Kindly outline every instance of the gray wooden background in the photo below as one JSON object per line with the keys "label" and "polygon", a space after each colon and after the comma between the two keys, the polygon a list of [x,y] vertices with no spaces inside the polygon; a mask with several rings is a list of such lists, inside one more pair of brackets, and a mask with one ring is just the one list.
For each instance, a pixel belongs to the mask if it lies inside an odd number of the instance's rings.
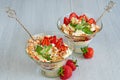
{"label": "gray wooden background", "polygon": [[[57,28],[56,23],[59,17],[72,11],[74,11],[78,13],[82,12],[86,12],[92,14],[96,19],[100,15],[106,5],[109,1],[110,0],[0,0],[0,80],[59,80],[59,78],[47,78],[42,75],[39,72],[39,66],[38,66],[26,55],[25,51],[25,47],[27,40],[29,37],[15,20],[8,18],[4,10],[6,6],[7,7],[10,7],[14,9],[15,9],[17,14],[21,20],[26,26],[29,31],[33,34],[50,31],[59,32]],[[74,70],[72,77],[68,80],[120,80],[120,51],[120,0],[113,0],[116,2],[116,6],[113,8],[111,12],[106,15],[102,18],[103,24],[104,25],[102,30],[93,40],[90,44],[94,49],[95,50],[95,54],[93,58],[89,60],[84,59],[80,57],[80,55],[74,56],[77,58],[79,66],[75,72]]]}

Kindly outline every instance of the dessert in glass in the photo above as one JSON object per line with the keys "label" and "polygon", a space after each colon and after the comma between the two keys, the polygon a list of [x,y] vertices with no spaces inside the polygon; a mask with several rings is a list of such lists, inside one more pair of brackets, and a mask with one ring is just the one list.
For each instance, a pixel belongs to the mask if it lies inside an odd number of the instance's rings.
{"label": "dessert in glass", "polygon": [[31,37],[28,41],[26,49],[27,54],[36,62],[37,62],[37,65],[38,63],[41,69],[43,74],[48,77],[56,77],[58,76],[57,72],[58,73],[59,68],[65,64],[66,60],[72,53],[73,48],[72,45],[69,40],[66,39],[68,38],[62,38],[62,36],[61,35],[57,35],[49,34],[49,35],[45,33],[41,33],[41,34],[34,35],[32,40]]}
{"label": "dessert in glass", "polygon": [[97,25],[95,19],[92,18],[87,16],[87,15],[82,13],[82,14],[78,16],[75,12],[71,12],[73,13],[67,14],[59,18],[57,24],[58,29],[62,32],[65,36],[66,37],[69,39],[73,39],[72,40],[74,44],[74,52],[77,53],[82,53],[81,48],[88,46],[89,43],[98,32],[101,31],[102,27],[102,23],[101,20],[99,24],[98,22]]}

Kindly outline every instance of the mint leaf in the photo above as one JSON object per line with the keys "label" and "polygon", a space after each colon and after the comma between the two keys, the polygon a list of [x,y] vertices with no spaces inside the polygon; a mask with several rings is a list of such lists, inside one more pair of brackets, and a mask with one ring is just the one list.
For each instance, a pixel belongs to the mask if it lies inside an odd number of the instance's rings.
{"label": "mint leaf", "polygon": [[87,27],[88,26],[90,26],[87,22],[83,24],[83,25]]}
{"label": "mint leaf", "polygon": [[77,30],[81,30],[85,27],[89,26],[89,24],[83,19],[82,18],[81,24],[77,24],[75,28]]}
{"label": "mint leaf", "polygon": [[47,54],[47,52],[51,49],[52,45],[42,47],[38,45],[37,46],[35,51],[44,58],[48,60],[51,60],[50,55],[51,57],[51,54]]}
{"label": "mint leaf", "polygon": [[77,24],[70,23],[70,26],[75,27],[76,27]]}
{"label": "mint leaf", "polygon": [[51,54],[43,54],[43,57],[49,61],[50,59],[51,61],[51,56],[50,58]]}
{"label": "mint leaf", "polygon": [[48,45],[50,46],[44,46],[42,51],[40,52],[42,53],[46,53],[51,49],[52,45]]}
{"label": "mint leaf", "polygon": [[87,22],[83,19],[82,18],[81,24],[85,24]]}
{"label": "mint leaf", "polygon": [[93,34],[93,33],[90,29],[90,25],[83,19],[82,18],[81,24],[73,24],[71,21],[70,25],[76,29],[74,30],[82,30],[84,33],[89,34]]}
{"label": "mint leaf", "polygon": [[35,50],[40,56],[41,54],[41,52],[43,48],[41,46],[37,45]]}
{"label": "mint leaf", "polygon": [[79,24],[74,28],[77,30],[81,30],[86,26],[81,25],[83,24]]}
{"label": "mint leaf", "polygon": [[93,32],[89,29],[91,28],[85,27],[81,30],[87,34],[92,34]]}

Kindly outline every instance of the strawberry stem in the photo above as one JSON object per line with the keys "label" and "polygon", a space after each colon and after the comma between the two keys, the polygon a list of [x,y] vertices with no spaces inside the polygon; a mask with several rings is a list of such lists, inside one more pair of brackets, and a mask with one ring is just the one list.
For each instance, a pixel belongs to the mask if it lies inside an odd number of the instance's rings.
{"label": "strawberry stem", "polygon": [[88,52],[87,48],[88,50],[88,46],[84,46],[86,47],[82,47],[81,50],[83,53],[84,54]]}
{"label": "strawberry stem", "polygon": [[77,60],[73,60],[73,64],[74,63],[76,67],[78,67],[77,62]]}
{"label": "strawberry stem", "polygon": [[64,76],[63,72],[64,70],[61,66],[58,71],[58,75],[60,76],[60,75]]}

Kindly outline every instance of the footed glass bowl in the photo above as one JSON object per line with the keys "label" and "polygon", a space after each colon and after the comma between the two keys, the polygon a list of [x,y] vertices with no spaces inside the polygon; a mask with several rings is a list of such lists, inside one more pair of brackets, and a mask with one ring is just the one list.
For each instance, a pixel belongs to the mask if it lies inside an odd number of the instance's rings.
{"label": "footed glass bowl", "polygon": [[[26,47],[26,51],[29,57],[33,60],[39,65],[42,72],[43,75],[44,73],[44,76],[51,77],[56,77],[59,75],[57,74],[60,67],[64,65],[66,61],[72,54],[73,49],[73,45],[68,39],[61,35],[54,33],[50,32],[52,33],[42,33],[34,35],[33,37],[35,40],[36,41],[34,41],[31,39],[28,40],[28,43]],[[43,59],[41,58],[43,57],[37,56],[35,55],[38,53],[34,52],[34,50],[35,46],[33,46],[40,43],[39,42],[39,41],[35,39],[39,38],[37,37],[42,37],[47,35],[51,35],[49,36],[53,35],[51,36],[56,35],[58,39],[59,38],[63,38],[63,42],[67,45],[70,51],[71,51],[70,54],[66,55],[68,56],[60,60],[52,62],[53,61],[48,62]],[[33,49],[31,51],[28,49]],[[35,43],[33,44],[35,45],[32,44],[30,43]]]}
{"label": "footed glass bowl", "polygon": [[[77,53],[82,53],[81,48],[84,47],[88,46],[90,42],[95,36],[97,33],[101,31],[103,26],[102,21],[100,21],[95,25],[99,26],[99,30],[96,31],[92,34],[85,36],[79,36],[69,35],[62,31],[61,27],[62,23],[63,25],[64,17],[70,18],[69,17],[70,14],[67,14],[63,16],[58,19],[57,24],[57,28],[58,28],[60,32],[62,32],[63,35],[69,39],[73,41],[72,42],[74,45],[74,52]],[[87,13],[80,13],[80,15],[84,14],[89,17],[91,17],[93,16]]]}

